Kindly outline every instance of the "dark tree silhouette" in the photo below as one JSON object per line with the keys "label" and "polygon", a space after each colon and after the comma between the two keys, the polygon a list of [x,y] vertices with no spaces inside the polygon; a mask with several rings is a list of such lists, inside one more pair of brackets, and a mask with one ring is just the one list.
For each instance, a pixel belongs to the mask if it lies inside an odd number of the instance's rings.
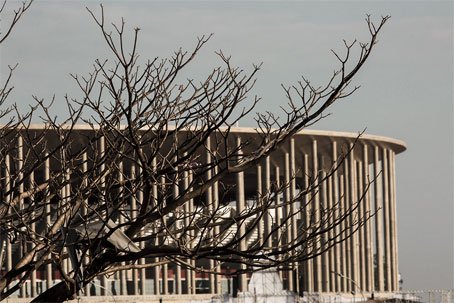
{"label": "dark tree silhouette", "polygon": [[[92,71],[86,76],[73,76],[84,97],[76,100],[66,99],[69,113],[62,123],[56,121],[50,105],[37,98],[31,112],[21,113],[14,107],[1,107],[0,116],[10,120],[0,128],[0,151],[2,163],[0,217],[1,240],[0,249],[0,299],[4,299],[22,287],[24,282],[37,271],[49,266],[56,266],[62,277],[62,282],[48,289],[33,301],[63,301],[71,298],[97,276],[121,270],[157,266],[163,260],[186,268],[218,274],[217,265],[226,262],[243,265],[232,269],[231,274],[299,262],[315,257],[351,235],[367,218],[358,218],[345,224],[347,218],[355,211],[359,201],[341,212],[327,209],[324,216],[312,221],[309,229],[285,240],[281,233],[296,217],[309,211],[310,197],[322,180],[315,178],[289,200],[276,202],[276,198],[289,188],[291,180],[276,184],[258,194],[255,202],[244,209],[230,209],[227,204],[235,199],[228,188],[229,180],[254,167],[295,134],[323,117],[327,108],[337,100],[347,97],[356,90],[350,83],[369,57],[377,41],[377,36],[388,17],[375,24],[366,17],[371,39],[366,43],[345,43],[345,55],[332,51],[341,64],[322,87],[314,86],[304,78],[294,86],[284,87],[284,116],[279,118],[272,113],[257,113],[256,134],[249,140],[239,140],[231,135],[234,125],[253,110],[260,101],[260,97],[248,95],[254,84],[260,65],[253,65],[249,73],[231,65],[230,58],[221,52],[217,54],[223,66],[212,70],[203,81],[181,80],[180,73],[207,42],[211,36],[200,36],[192,52],[178,50],[168,59],[151,59],[140,65],[138,56],[139,29],[134,30],[132,44],[126,45],[125,21],[108,27],[102,5],[99,16],[89,10],[112,56],[110,60],[96,60]],[[258,240],[249,246],[242,245],[268,212],[280,208],[286,209],[286,219],[278,224],[266,226]],[[22,256],[13,264],[4,258],[8,243],[21,246]],[[28,2],[21,7],[0,40],[3,44],[14,26],[32,2]],[[0,106],[4,103],[11,89],[9,83],[14,67],[0,92]],[[339,226],[344,227],[323,245],[318,245],[322,238]],[[42,113],[42,128],[35,128],[31,125],[38,111]],[[211,266],[198,269],[194,259],[206,259]],[[341,164],[348,150],[335,163],[329,172],[334,172]],[[213,188],[223,187],[221,196],[213,198]],[[359,48],[358,56],[353,59],[350,51],[355,47]],[[289,207],[298,200],[301,207]],[[137,262],[145,259],[157,262]]]}

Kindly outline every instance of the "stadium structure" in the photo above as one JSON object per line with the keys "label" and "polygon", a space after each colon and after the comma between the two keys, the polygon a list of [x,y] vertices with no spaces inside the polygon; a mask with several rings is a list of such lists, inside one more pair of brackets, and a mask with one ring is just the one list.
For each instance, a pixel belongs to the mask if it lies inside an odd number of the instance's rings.
{"label": "stadium structure", "polygon": [[[396,201],[396,174],[395,163],[396,155],[406,150],[405,143],[399,140],[380,136],[329,131],[304,130],[296,134],[254,168],[246,170],[240,177],[223,180],[224,186],[240,192],[230,196],[237,197],[225,204],[227,212],[235,212],[237,208],[243,208],[257,197],[257,192],[271,183],[294,179],[296,183],[304,184],[304,179],[311,175],[318,175],[324,180],[313,198],[314,204],[329,207],[338,200],[340,208],[363,196],[363,202],[354,216],[371,217],[346,240],[332,247],[325,253],[295,265],[278,268],[276,274],[270,275],[281,280],[284,290],[301,296],[309,294],[356,294],[369,297],[396,293],[399,289],[398,251]],[[221,274],[231,271],[228,264],[222,265],[217,275],[184,269],[171,263],[164,263],[155,267],[127,270],[95,279],[81,296],[130,295],[154,295],[167,296],[183,294],[195,295],[202,294],[215,296],[225,294],[235,296],[248,290],[247,286],[251,279],[250,274],[243,274],[237,277],[227,277]],[[16,295],[20,297],[33,297],[61,280],[61,276],[52,265],[48,264],[41,270],[34,272]],[[19,243],[11,243],[8,236],[0,248],[4,257],[2,272],[8,271],[23,253]],[[231,139],[249,140],[258,134],[251,128],[233,128],[230,133]],[[22,161],[20,152],[2,159],[1,179],[4,184],[13,161]],[[254,232],[241,240],[246,247],[266,236],[258,224]],[[339,158],[341,151],[351,150],[336,171],[329,173],[333,163]],[[78,126],[75,130],[84,138],[90,137],[90,127]],[[50,176],[52,167],[46,167],[46,171],[35,174]],[[285,214],[277,211],[272,216],[276,221]],[[300,213],[295,222],[304,222],[304,215]],[[368,191],[363,193],[370,181],[374,181]],[[141,258],[140,263],[144,264],[150,260]],[[39,133],[40,126],[31,126]],[[44,221],[52,220],[48,216]]]}

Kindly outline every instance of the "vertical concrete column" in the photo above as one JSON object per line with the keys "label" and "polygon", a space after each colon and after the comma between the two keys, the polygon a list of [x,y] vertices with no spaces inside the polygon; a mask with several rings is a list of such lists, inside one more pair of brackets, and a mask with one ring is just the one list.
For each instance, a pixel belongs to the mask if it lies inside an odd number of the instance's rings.
{"label": "vertical concrete column", "polygon": [[393,191],[394,191],[393,184],[392,154],[392,150],[388,149],[384,149],[384,153],[386,154],[387,158],[386,166],[387,174],[387,180],[386,184],[387,190],[387,199],[388,216],[385,216],[386,224],[388,227],[388,235],[387,233],[388,241],[389,254],[387,257],[387,268],[389,271],[387,276],[389,280],[387,284],[389,292],[394,290],[395,282],[394,254],[394,234],[393,230],[394,226],[393,215],[394,210]]}
{"label": "vertical concrete column", "polygon": [[[206,197],[208,212],[208,217],[211,217],[213,213],[216,208],[213,207],[213,188],[214,187],[210,186],[205,193]],[[211,139],[209,136],[206,141],[206,164],[210,164],[212,162],[211,151]],[[209,275],[209,290],[211,294],[215,294],[216,290],[215,283],[216,285],[215,277],[214,273],[210,272]],[[181,267],[178,265],[177,270],[176,278],[179,282],[179,289],[181,290]],[[212,169],[207,169],[206,176],[207,180],[212,180]],[[215,267],[215,261],[210,258],[209,263],[210,271],[213,271]],[[210,232],[211,236],[215,237],[217,235],[211,229]],[[177,292],[179,295],[182,292]],[[180,270],[178,273],[178,268],[180,268]]]}
{"label": "vertical concrete column", "polygon": [[[281,202],[280,199],[280,195],[276,195],[275,198],[275,204],[276,208],[275,209],[275,214],[276,222],[279,226],[281,224],[281,220],[283,216],[282,206],[280,206]],[[275,183],[277,188],[280,188],[281,184],[280,179],[280,167],[276,165],[275,168]],[[282,245],[281,240],[282,242],[282,237],[281,228],[277,228],[277,238],[276,245]],[[281,280],[282,282],[283,278],[283,271],[279,269],[278,273]],[[268,185],[271,187],[271,184]]]}
{"label": "vertical concrete column", "polygon": [[349,166],[349,179],[350,207],[354,209],[351,215],[350,223],[351,223],[350,233],[352,233],[350,240],[351,250],[350,259],[351,257],[351,267],[350,278],[352,283],[351,287],[351,291],[358,292],[357,285],[359,276],[358,271],[359,270],[358,263],[358,233],[354,231],[357,229],[358,219],[358,209],[355,204],[358,203],[357,195],[356,172],[356,162],[354,158],[354,152],[355,152],[353,143],[350,143]]}
{"label": "vertical concrete column", "polygon": [[[216,294],[221,294],[222,292],[221,285],[221,278],[222,280],[221,271],[221,263],[217,261],[215,261],[215,269],[216,273],[217,273],[215,277],[216,279],[216,285],[215,283],[216,290]],[[219,185],[217,181],[213,183],[213,203],[214,209],[218,209],[219,203]],[[215,235],[219,235],[220,231],[220,227],[215,225],[214,229],[214,233]],[[213,172],[214,170],[214,175],[218,175],[218,167],[214,165]]]}
{"label": "vertical concrete column", "polygon": [[[334,168],[338,166],[337,159],[338,158],[337,151],[337,142],[333,141],[331,144],[331,156],[334,170],[330,178],[329,177],[330,183],[329,197],[330,209],[333,211],[331,219],[330,224],[333,224],[339,218],[340,214],[339,186],[339,170]],[[331,267],[331,292],[340,292],[340,284],[341,282],[339,273],[341,272],[341,247],[339,243],[334,246],[330,250],[331,259],[330,257]],[[337,224],[331,232],[331,239],[335,236],[339,236],[340,232],[340,226]]]}
{"label": "vertical concrete column", "polygon": [[[37,290],[36,286],[37,280],[36,282],[37,277],[36,270],[33,270],[31,274],[31,290],[30,295],[33,299],[37,294]],[[29,176],[29,187],[31,191],[35,186],[35,181],[34,172],[32,171]],[[35,234],[36,229],[36,225],[34,221],[31,225],[31,230],[33,234],[31,238],[35,238],[34,234]],[[31,195],[30,198],[29,203],[33,205],[34,203],[34,195]],[[35,216],[35,212],[33,210],[32,216],[34,217]]]}
{"label": "vertical concrete column", "polygon": [[[168,264],[166,263],[162,265],[162,293],[165,295],[169,294],[168,287]],[[166,191],[166,183],[165,176],[161,176],[160,180],[160,184],[162,192],[165,193]],[[167,217],[163,217],[162,220],[163,220],[163,224],[166,225],[167,219]],[[167,236],[166,239],[167,240],[168,240]]]}
{"label": "vertical concrete column", "polygon": [[[265,247],[270,248],[273,246],[272,239],[273,238],[268,236],[270,235],[272,228],[272,218],[269,210],[266,210],[266,214],[264,216],[264,227],[263,238],[266,239]],[[268,155],[265,159],[265,191],[269,194],[271,190],[271,175],[270,158]]]}
{"label": "vertical concrete column", "polygon": [[[106,291],[108,287],[108,283],[106,275],[102,275],[101,280],[101,291],[100,291],[102,296],[108,295],[108,292]],[[104,136],[103,136],[99,138],[99,158],[101,159],[104,157],[105,153],[105,140]],[[104,177],[105,164],[103,161],[99,169],[99,173],[100,173],[102,177],[101,176],[100,182],[101,188],[105,188],[105,175]],[[105,193],[100,194],[104,196]],[[104,199],[104,197],[101,198]]]}
{"label": "vertical concrete column", "polygon": [[[161,266],[155,266],[154,269],[154,294],[157,295],[163,294],[160,286],[161,278]],[[152,188],[152,192],[155,205],[154,204],[155,207],[158,202],[158,183],[157,185],[158,180],[155,181],[157,182],[153,184]],[[141,189],[139,192],[139,200],[142,205],[144,199],[143,192]],[[153,158],[152,163],[152,167],[155,168],[157,167],[157,162],[156,158]],[[160,259],[161,258],[157,257],[153,259],[156,264],[160,262]],[[159,245],[159,237],[156,237],[154,245]],[[143,171],[142,173],[143,168],[139,166],[139,175],[142,175]],[[152,232],[158,233],[159,227],[155,227],[157,229]]]}
{"label": "vertical concrete column", "polygon": [[390,291],[391,289],[392,278],[391,277],[391,242],[389,221],[390,217],[390,210],[389,187],[389,168],[388,153],[386,148],[382,148],[382,160],[383,182],[382,181],[383,188],[383,203],[384,227],[384,233],[385,267],[384,273],[385,277],[385,290]]}
{"label": "vertical concrete column", "polygon": [[[237,186],[236,195],[236,206],[238,214],[243,212],[245,208],[245,197],[244,176],[244,172],[240,172],[236,174],[236,188]],[[239,277],[239,291],[242,292],[247,291],[247,278],[246,274],[241,274]],[[246,246],[245,237],[243,237],[240,242],[239,247],[240,251],[246,251]],[[239,227],[238,235],[241,237],[245,234],[245,225],[241,224]],[[237,139],[237,146],[240,147],[241,145],[241,140],[239,136]],[[238,153],[240,161],[242,154],[242,150],[240,149]],[[246,269],[246,265],[241,263],[241,269],[244,270]]]}
{"label": "vertical concrete column", "polygon": [[[324,215],[319,219],[323,222],[321,229],[324,229],[325,224],[326,220],[325,215],[326,217],[326,211],[328,211],[327,198],[327,194],[328,190],[326,181],[327,175],[325,171],[320,171],[320,179],[321,181],[319,189],[321,199],[320,200],[320,204],[321,208],[320,213]],[[322,292],[328,292],[330,287],[329,278],[330,275],[329,270],[329,252],[327,251],[321,255],[322,269]],[[321,240],[321,249],[324,250],[328,244],[327,238],[328,236],[325,232],[321,237],[320,242]]]}
{"label": "vertical concrete column", "polygon": [[[141,270],[133,269],[130,271],[132,272],[133,290],[133,295],[137,295],[142,294],[144,293],[140,292],[138,274]],[[131,196],[130,203],[130,217],[132,221],[136,221],[135,220],[137,216],[137,198],[134,194]],[[135,166],[134,164],[131,164],[129,178],[128,176],[128,180],[132,181],[136,179],[136,175]],[[134,193],[134,185],[131,185],[131,192]],[[142,248],[142,242],[140,242],[138,247]],[[135,262],[137,263],[141,266],[140,260]]]}
{"label": "vertical concrete column", "polygon": [[393,288],[394,292],[399,290],[399,281],[398,258],[398,252],[397,229],[397,221],[396,198],[396,182],[395,159],[395,152],[391,150],[390,153],[390,191],[391,193],[390,197],[391,201],[391,216],[390,214],[391,220],[392,244],[392,255],[393,283],[394,281]]}
{"label": "vertical concrete column", "polygon": [[[11,170],[10,155],[6,153],[5,158],[5,192],[9,192],[11,189]],[[11,243],[8,239],[6,242],[6,268],[9,272],[12,268],[12,245]],[[6,202],[8,205],[11,201],[12,194],[9,194],[6,198]],[[11,214],[11,208],[8,209],[8,214]],[[8,224],[8,227],[10,227],[10,224]],[[49,212],[46,213],[50,213],[50,210]]]}
{"label": "vertical concrete column", "polygon": [[[88,159],[87,154],[85,151],[82,155],[82,161],[81,168],[83,177],[82,178],[82,185],[85,187],[89,186],[88,185],[88,181],[85,177],[88,169]],[[87,215],[88,207],[88,198],[86,198],[82,204],[81,207],[81,212],[82,216],[83,216]],[[83,265],[82,271],[84,270],[86,266],[90,264],[90,257],[88,254],[88,250],[87,252],[83,258],[82,263],[82,267]],[[84,286],[84,295],[86,296],[90,296],[90,284],[88,284]],[[45,176],[45,180],[48,180],[48,176]],[[49,222],[50,220],[50,216],[48,216],[49,218]]]}
{"label": "vertical concrete column", "polygon": [[[329,285],[328,292],[336,292],[336,270],[335,265],[336,267],[335,252],[335,247],[333,246],[327,251],[328,257],[328,277],[329,277],[328,281]],[[335,216],[335,209],[333,203],[333,174],[327,177],[327,194],[326,198],[328,214],[329,218],[328,219],[328,225],[333,227]],[[335,235],[335,231],[336,230],[332,229],[328,231],[328,239],[333,239]]]}
{"label": "vertical concrete column", "polygon": [[[345,253],[344,256],[345,265],[343,275],[345,286],[345,292],[352,292],[352,260],[352,238],[350,237],[352,221],[352,216],[351,214],[344,219],[344,235],[345,241],[343,241]],[[343,189],[343,212],[351,212],[351,206],[350,183],[350,159],[346,157],[344,160]]]}
{"label": "vertical concrete column", "polygon": [[[19,193],[22,194],[24,191],[24,182],[23,178],[24,178],[23,170],[24,162],[23,139],[21,135],[19,135],[17,139],[17,168],[18,170],[17,179],[16,183],[18,181],[20,182],[18,188]],[[27,294],[26,293],[27,284],[23,283],[20,288],[20,297],[25,298]],[[21,243],[21,254],[24,255],[27,249],[25,243]],[[19,204],[19,208],[21,211],[24,207],[24,200],[20,198]]]}
{"label": "vertical concrete column", "polygon": [[[287,245],[291,245],[292,240],[291,213],[291,203],[292,199],[291,194],[291,187],[290,164],[290,157],[289,153],[285,153],[285,171],[284,169],[285,177],[285,199],[286,203],[284,215],[285,229],[285,240]],[[293,279],[292,264],[288,264],[289,269],[287,271],[287,289],[293,292]]]}
{"label": "vertical concrete column", "polygon": [[[136,195],[132,197],[132,204],[133,202],[132,209],[133,213],[132,217],[136,219],[138,212],[137,206],[137,202],[138,202],[142,205],[144,199],[143,194],[143,189],[139,188]],[[139,277],[140,282],[139,283],[141,296],[146,294],[145,288],[146,290],[146,269],[142,267],[139,271]],[[142,168],[140,165],[138,168],[138,173],[136,170],[136,166],[132,164],[131,171],[131,176],[132,180],[134,180],[142,174]],[[139,264],[144,266],[146,262],[144,257],[139,259]],[[145,244],[143,240],[139,245],[142,250],[145,246]],[[146,234],[142,231],[141,234],[143,236]]]}
{"label": "vertical concrete column", "polygon": [[[363,244],[365,245],[365,273],[366,277],[364,290],[371,292],[374,290],[374,263],[373,259],[374,255],[372,243],[372,217],[365,222],[364,231],[365,239]],[[363,144],[363,187],[365,190],[367,186],[369,186],[370,179],[369,162],[369,148],[367,144]],[[364,210],[363,217],[368,218],[372,215],[371,208],[371,188],[368,189],[364,196]]]}
{"label": "vertical concrete column", "polygon": [[[121,270],[120,273],[120,294],[122,295],[126,295],[128,294],[127,289],[127,271],[125,270]],[[121,185],[124,181],[123,168],[123,163],[121,160],[119,164],[118,162],[118,181]],[[125,223],[125,219],[121,212],[120,211],[119,221],[120,225]],[[124,262],[121,262],[122,267],[123,266],[127,264]],[[125,207],[121,206],[121,210],[125,210],[123,208]],[[124,230],[123,226],[121,229]]]}
{"label": "vertical concrete column", "polygon": [[[161,277],[161,266],[159,265],[154,267],[154,275],[153,273],[154,281],[154,294],[157,295],[163,294],[163,293],[160,286],[162,278]],[[158,257],[157,257],[153,259],[155,263],[159,263],[160,261]],[[144,293],[145,294],[146,294],[145,290]]]}
{"label": "vertical concrete column", "polygon": [[[23,178],[24,176],[23,172],[24,160],[23,152],[24,154],[23,147],[23,139],[21,135],[19,135],[17,139],[17,177],[18,175],[17,181],[19,181],[20,182],[18,188],[19,192],[22,193],[24,192],[24,182]],[[20,209],[24,208],[23,202],[24,203],[23,199],[19,200]]]}
{"label": "vertical concrete column", "polygon": [[[195,270],[190,270],[191,278],[191,288],[192,294],[196,294],[196,274]],[[191,214],[195,214],[194,202],[192,198],[188,201],[189,203],[189,213]],[[188,174],[189,180],[189,184],[192,185],[193,183],[193,172],[189,170],[189,176]],[[196,264],[195,260],[192,259],[188,261],[191,264],[192,268],[196,268]],[[188,232],[193,240],[195,237],[195,232],[196,231],[192,230]],[[194,244],[192,244],[191,247],[192,249]]]}
{"label": "vertical concrete column", "polygon": [[[71,194],[70,191],[70,171],[65,162],[67,161],[66,155],[62,151],[60,154],[61,173],[62,172],[64,180],[64,186],[60,189],[61,199],[58,212],[59,211],[61,215],[69,206]],[[66,257],[62,262],[62,269],[68,273],[72,270],[72,264]],[[63,247],[62,252],[67,254],[68,247]],[[67,222],[69,218],[65,216],[65,222]]]}
{"label": "vertical concrete column", "polygon": [[[339,286],[340,288],[340,292],[347,292],[347,281],[345,280],[345,276],[347,273],[347,265],[346,260],[348,255],[347,250],[346,240],[344,240],[339,244],[340,250],[340,259],[339,266],[340,270],[337,274],[339,278],[340,282]],[[345,205],[345,194],[344,177],[345,171],[344,173],[339,175],[339,220],[343,216],[346,210]],[[346,222],[346,218],[339,223],[340,229],[339,236],[341,239],[345,239],[345,229],[347,225]]]}
{"label": "vertical concrete column", "polygon": [[[307,192],[304,198],[304,205],[301,206],[304,208],[304,218],[305,236],[308,237],[310,232],[311,225],[312,199],[312,191],[309,189],[312,185],[309,177],[310,173],[310,168],[309,170],[310,162],[309,155],[304,153],[303,158],[303,170],[304,188]],[[308,292],[314,292],[314,282],[315,278],[313,268],[313,261],[314,260],[310,259],[304,262],[304,280],[305,290]],[[306,247],[307,250],[311,248]]]}
{"label": "vertical concrete column", "polygon": [[[174,288],[173,292],[176,294],[182,294],[181,270],[181,266],[179,264],[175,264],[174,267]],[[179,168],[175,167],[175,180],[173,183],[173,191],[172,193],[175,200],[179,195],[179,174],[178,169]],[[211,172],[207,171],[207,178],[210,179],[211,177]],[[177,222],[176,227],[177,229],[182,227]],[[208,195],[207,200],[207,202],[210,202],[210,195]],[[176,237],[178,238],[180,234],[177,234]],[[207,157],[209,153],[207,151]],[[210,282],[211,280],[211,274],[210,276]],[[211,191],[211,188],[208,190]],[[176,158],[175,156],[175,160],[177,160]],[[176,215],[177,217],[180,215]]]}
{"label": "vertical concrete column", "polygon": [[[358,253],[359,253],[358,265],[359,273],[358,281],[360,290],[362,293],[366,288],[366,266],[366,243],[367,239],[365,231],[365,225],[362,225],[359,229]],[[357,161],[357,174],[356,172],[357,180],[356,182],[357,186],[357,199],[359,203],[358,212],[358,217],[360,221],[366,220],[365,211],[364,181],[363,170],[364,163],[361,161]]]}
{"label": "vertical concrete column", "polygon": [[[313,138],[312,145],[312,165],[313,169],[312,173],[313,177],[313,182],[316,187],[314,191],[313,202],[313,209],[315,221],[314,223],[317,227],[320,223],[320,197],[319,193],[320,187],[319,189],[320,183],[319,175],[318,156],[317,141]],[[314,265],[315,279],[314,290],[319,292],[322,291],[322,269],[321,258],[322,257],[318,256],[313,259],[315,264]],[[316,238],[316,251],[319,252],[321,248],[320,238]]]}
{"label": "vertical concrete column", "polygon": [[[292,199],[291,208],[291,238],[292,242],[297,241],[298,237],[297,222],[298,217],[297,213],[300,211],[297,208],[297,201],[295,201],[296,191],[296,166],[295,143],[295,139],[292,137],[290,140],[290,172],[291,176],[290,191],[291,201]],[[298,279],[299,275],[299,267],[297,262],[294,262],[291,267],[292,267],[292,286],[291,290],[296,291],[294,292],[299,293],[299,283]]]}
{"label": "vertical concrete column", "polygon": [[[192,284],[192,271],[190,268],[186,268],[185,270],[186,284],[186,292],[187,294],[191,294],[193,293]],[[190,182],[189,181],[189,174],[186,170],[183,174],[183,184],[184,190],[188,190]],[[189,215],[190,211],[190,201],[186,201],[184,205],[184,213]],[[190,224],[190,220],[189,216],[185,216],[185,218],[184,227],[187,228]],[[189,258],[185,261],[190,264],[191,264],[191,260]]]}
{"label": "vertical concrete column", "polygon": [[[53,286],[52,271],[52,263],[50,263],[46,265],[46,289],[48,289]],[[48,153],[46,151],[45,155],[46,159],[44,163],[44,177],[46,183],[50,180],[50,161],[48,157]],[[51,226],[51,220],[52,215],[50,203],[46,203],[46,216],[45,218],[47,226]],[[87,292],[89,295],[89,291],[86,290],[86,294]]]}
{"label": "vertical concrete column", "polygon": [[[334,220],[338,220],[341,215],[341,203],[339,191],[339,169],[335,169],[332,176],[332,180],[333,186],[332,193],[334,212]],[[335,288],[332,290],[336,292],[341,292],[341,278],[340,274],[342,270],[341,271],[342,249],[341,243],[334,246],[334,264],[335,264],[333,273],[335,277]],[[338,159],[337,142],[333,140],[332,145],[332,153],[333,165],[336,165],[336,167],[340,168],[339,163],[337,163]],[[341,236],[341,227],[338,223],[333,231],[336,236]]]}
{"label": "vertical concrete column", "polygon": [[374,172],[376,179],[374,183],[374,189],[375,209],[376,213],[375,218],[375,229],[376,251],[377,276],[378,280],[376,284],[378,287],[377,291],[384,291],[383,254],[383,217],[382,194],[382,177],[380,173],[381,169],[379,161],[380,159],[379,151],[379,147],[375,145],[374,150]]}
{"label": "vertical concrete column", "polygon": [[[257,195],[256,202],[258,207],[262,206],[263,201],[262,200],[263,192],[262,183],[263,183],[262,176],[262,167],[259,163],[257,166],[256,172],[257,176]],[[260,220],[260,221],[255,228],[257,229],[257,239],[260,246],[263,245],[263,231],[264,227],[263,220]],[[265,179],[266,181],[266,177],[265,175]]]}
{"label": "vertical concrete column", "polygon": [[[63,194],[62,197],[63,197],[63,201],[64,209],[66,209],[70,207],[71,200],[71,196],[70,175],[70,169],[66,166],[64,177],[65,181],[65,185],[62,189]],[[70,259],[64,259],[62,263],[63,263],[63,267],[66,271],[67,274],[73,270],[72,265],[72,263],[68,260]],[[64,246],[63,253],[67,253],[68,248]],[[66,223],[69,219],[69,217],[66,217],[65,219]],[[63,161],[67,161],[66,156],[63,160]]]}

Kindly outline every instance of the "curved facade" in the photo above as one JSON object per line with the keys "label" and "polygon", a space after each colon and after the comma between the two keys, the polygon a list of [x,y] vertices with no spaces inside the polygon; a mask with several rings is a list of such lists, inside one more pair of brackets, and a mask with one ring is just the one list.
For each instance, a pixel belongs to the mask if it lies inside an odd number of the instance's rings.
{"label": "curved facade", "polygon": [[[361,198],[363,202],[348,219],[351,224],[359,218],[371,217],[360,225],[346,240],[331,247],[327,252],[309,260],[295,264],[289,264],[279,269],[279,274],[286,289],[299,293],[371,293],[394,292],[399,291],[395,161],[396,155],[407,149],[402,141],[389,138],[364,134],[358,138],[357,134],[340,132],[305,130],[294,136],[255,167],[223,181],[225,185],[235,188],[226,206],[238,211],[246,206],[272,184],[286,183],[290,185],[280,198],[290,200],[292,196],[311,182],[319,182],[318,190],[312,194],[311,214],[300,213],[292,219],[291,228],[284,231],[289,238],[300,233],[297,227],[310,221],[308,215],[321,216],[322,211],[337,206],[341,210]],[[221,274],[230,272],[227,264],[218,269],[221,275],[195,273],[170,263],[150,268],[126,270],[107,277],[101,277],[87,288],[86,295],[109,295],[194,294],[203,293],[220,294],[246,291],[249,276],[244,274],[236,278],[226,278]],[[61,278],[52,266],[46,265],[42,271],[34,273],[23,287],[20,296],[34,296],[53,284]],[[246,247],[267,238],[265,233],[270,222],[263,220],[250,235],[240,243]],[[231,131],[232,140],[246,140],[254,142],[257,133],[251,128],[237,128]],[[4,270],[9,270],[14,262],[14,254],[21,252],[17,246],[8,242],[6,246],[7,260]],[[3,159],[1,174],[3,181],[13,161],[21,161],[19,152],[18,155]],[[333,164],[337,163],[342,155],[346,155],[338,170],[332,171]],[[342,230],[343,226],[338,226],[328,233],[328,237]],[[283,213],[276,212],[272,218],[278,222]],[[212,186],[212,195],[220,195],[218,187]],[[91,130],[80,126],[77,131],[82,134]],[[140,259],[139,263],[155,262],[160,260]],[[50,175],[50,169],[39,174]],[[325,243],[322,238],[317,246]],[[291,207],[300,207],[300,203]],[[252,143],[249,148],[254,148]]]}

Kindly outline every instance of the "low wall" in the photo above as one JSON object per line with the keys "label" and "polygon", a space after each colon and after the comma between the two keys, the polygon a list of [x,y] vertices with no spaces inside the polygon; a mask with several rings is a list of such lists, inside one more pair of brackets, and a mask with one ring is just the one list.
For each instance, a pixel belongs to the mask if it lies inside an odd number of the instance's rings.
{"label": "low wall", "polygon": [[[155,295],[135,296],[91,296],[87,297],[83,296],[76,299],[67,302],[74,303],[174,303],[199,302],[201,301],[210,302],[214,295],[209,294],[205,295],[199,294],[197,295],[171,295],[159,296]],[[31,298],[8,298],[1,302],[12,303],[27,303],[31,301]]]}

